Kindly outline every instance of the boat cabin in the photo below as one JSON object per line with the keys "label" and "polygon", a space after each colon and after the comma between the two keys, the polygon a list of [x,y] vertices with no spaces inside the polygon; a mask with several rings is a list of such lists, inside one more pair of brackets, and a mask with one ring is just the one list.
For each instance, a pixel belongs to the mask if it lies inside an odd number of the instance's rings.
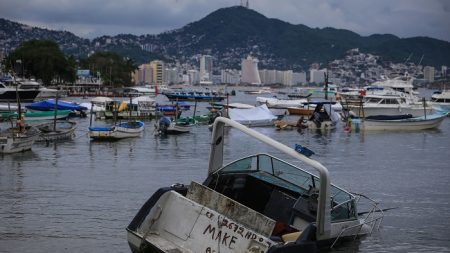
{"label": "boat cabin", "polygon": [[[304,230],[311,222],[315,222],[317,214],[317,204],[320,182],[319,178],[293,165],[267,154],[256,154],[230,163],[208,177],[203,184],[208,187],[276,221],[276,225],[272,233],[272,239],[287,233]],[[358,219],[354,195],[331,184],[331,222],[335,222]]]}

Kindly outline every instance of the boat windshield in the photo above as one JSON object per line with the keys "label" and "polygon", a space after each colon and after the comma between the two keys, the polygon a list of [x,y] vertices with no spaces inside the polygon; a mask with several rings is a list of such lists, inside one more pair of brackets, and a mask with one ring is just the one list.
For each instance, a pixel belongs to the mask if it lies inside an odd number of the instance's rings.
{"label": "boat windshield", "polygon": [[[257,154],[233,162],[225,166],[217,172],[220,174],[237,173],[248,173],[252,176],[271,184],[298,193],[301,198],[310,194],[311,189],[320,189],[320,179],[316,176],[302,169],[267,154]],[[331,184],[330,193],[332,204],[332,208],[331,215],[332,221],[338,221],[352,219],[356,219],[355,197],[351,194]]]}

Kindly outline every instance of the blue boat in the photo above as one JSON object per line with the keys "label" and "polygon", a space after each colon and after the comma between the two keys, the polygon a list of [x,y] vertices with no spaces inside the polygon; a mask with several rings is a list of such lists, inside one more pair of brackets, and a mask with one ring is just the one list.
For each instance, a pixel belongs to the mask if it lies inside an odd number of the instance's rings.
{"label": "blue boat", "polygon": [[[53,99],[47,99],[49,100],[45,100],[27,105],[25,107],[32,110],[42,111],[46,111],[55,110],[55,100]],[[57,110],[63,110],[82,111],[87,110],[87,108],[83,106],[77,105],[79,104],[64,101],[58,100],[56,106]]]}
{"label": "blue boat", "polygon": [[182,91],[180,92],[176,91],[178,92],[167,92],[163,93],[169,100],[173,101],[177,100],[178,101],[187,101],[185,100],[192,101],[223,101],[225,98],[225,96],[222,96],[214,92],[198,92],[190,91],[186,92]]}

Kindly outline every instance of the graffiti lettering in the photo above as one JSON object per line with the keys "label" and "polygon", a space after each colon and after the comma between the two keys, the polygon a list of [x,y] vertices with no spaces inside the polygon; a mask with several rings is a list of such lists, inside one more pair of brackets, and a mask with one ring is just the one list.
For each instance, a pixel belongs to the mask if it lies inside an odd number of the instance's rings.
{"label": "graffiti lettering", "polygon": [[205,235],[206,235],[210,234],[212,240],[217,241],[223,245],[227,246],[230,249],[234,249],[234,244],[236,243],[237,237],[229,235],[227,232],[224,232],[220,230],[216,232],[216,228],[209,224],[205,229],[203,233]]}

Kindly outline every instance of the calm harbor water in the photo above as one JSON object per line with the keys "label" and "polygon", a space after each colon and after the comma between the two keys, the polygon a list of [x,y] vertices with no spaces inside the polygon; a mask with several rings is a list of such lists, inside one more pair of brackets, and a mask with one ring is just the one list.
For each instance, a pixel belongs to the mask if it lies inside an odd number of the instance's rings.
{"label": "calm harbor water", "polygon": [[[192,180],[201,182],[206,176],[209,151],[210,132],[206,126],[196,126],[189,135],[158,137],[153,136],[154,121],[147,121],[143,137],[115,142],[92,142],[86,135],[89,119],[77,119],[79,123],[76,139],[68,142],[53,144],[35,144],[32,151],[0,156],[0,252],[130,252],[127,244],[125,228],[149,196],[158,188],[178,182],[188,184]],[[254,128],[274,139],[292,147],[296,144],[303,144],[316,152],[315,158],[329,169],[333,183],[351,191],[365,194],[382,203],[383,208],[398,208],[386,212],[384,221],[379,231],[361,240],[343,245],[332,251],[347,252],[450,252],[450,118],[446,118],[439,129],[415,132],[358,132],[344,133],[342,125],[333,131],[321,132],[309,131],[277,131],[273,128]],[[275,151],[247,138],[239,131],[229,130],[227,134],[225,156],[226,162],[254,152],[270,152],[291,162],[297,163]],[[232,101],[254,103],[255,98],[239,93],[237,97],[232,97]],[[199,104],[200,110],[204,111],[204,104]]]}

